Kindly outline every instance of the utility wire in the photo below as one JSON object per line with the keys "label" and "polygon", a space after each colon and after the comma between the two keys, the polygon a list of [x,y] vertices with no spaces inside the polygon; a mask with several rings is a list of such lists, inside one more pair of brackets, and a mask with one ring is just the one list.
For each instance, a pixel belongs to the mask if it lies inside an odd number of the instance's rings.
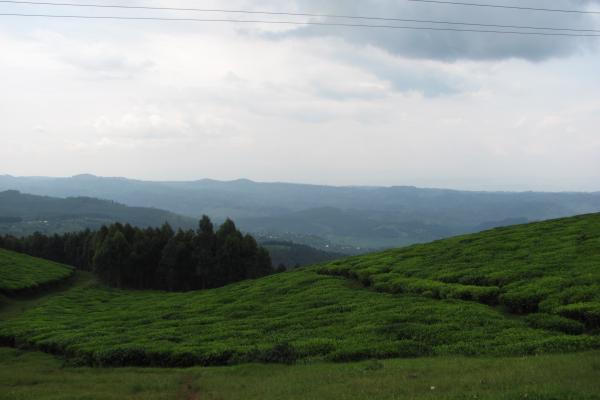
{"label": "utility wire", "polygon": [[596,29],[566,28],[517,25],[507,25],[463,22],[440,20],[412,19],[384,17],[331,14],[305,13],[281,12],[244,10],[222,9],[186,8],[165,7],[143,6],[113,5],[75,3],[55,2],[29,1],[12,0],[0,0],[0,3],[53,6],[77,7],[96,8],[149,10],[162,11],[183,11],[233,13],[266,15],[293,16],[328,18],[363,20],[393,21],[398,22],[424,23],[450,25],[469,26],[497,28],[538,30],[576,32],[596,32],[600,33],[600,30]]}
{"label": "utility wire", "polygon": [[536,36],[571,37],[600,37],[600,34],[570,33],[534,32],[520,31],[494,30],[452,28],[413,26],[383,25],[360,24],[348,23],[338,23],[316,22],[309,21],[303,22],[297,21],[253,20],[229,19],[180,18],[158,17],[109,16],[71,15],[41,14],[9,13],[0,13],[0,16],[28,17],[78,19],[119,20],[165,21],[212,22],[247,23],[281,25],[293,25],[300,26],[304,25],[359,28],[390,29],[432,31],[461,32],[484,33]]}
{"label": "utility wire", "polygon": [[577,10],[569,9],[561,9],[541,8],[518,6],[514,6],[494,4],[475,3],[465,2],[450,1],[434,0],[407,0],[407,1],[439,4],[464,6],[485,7],[520,10],[529,11],[555,12],[564,13],[589,14],[600,14],[600,11]]}

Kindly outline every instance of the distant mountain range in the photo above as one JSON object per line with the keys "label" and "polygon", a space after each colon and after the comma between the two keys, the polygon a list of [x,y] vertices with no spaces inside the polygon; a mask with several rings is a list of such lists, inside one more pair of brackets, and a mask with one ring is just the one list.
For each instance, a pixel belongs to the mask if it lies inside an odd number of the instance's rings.
{"label": "distant mountain range", "polygon": [[342,187],[281,183],[260,183],[247,180],[224,181],[206,180],[183,182],[159,182],[81,175],[65,178],[31,177],[14,177],[5,175],[0,177],[0,190],[17,190],[27,193],[61,197],[84,196],[111,200],[130,206],[158,208],[195,218],[205,213],[218,221],[230,216],[243,230],[267,236],[273,235],[279,239],[303,243],[302,238],[318,237],[335,245],[349,246],[358,251],[386,247],[395,247],[418,242],[425,242],[457,234],[473,232],[492,227],[600,211],[600,193],[482,192],[406,187]]}
{"label": "distant mountain range", "polygon": [[[62,198],[25,194],[15,190],[0,192],[0,234],[9,234],[17,236],[29,235],[38,232],[45,234],[64,233],[96,228],[116,222],[127,223],[140,227],[159,226],[167,222],[175,228],[195,229],[198,223],[197,219],[183,216],[159,209],[143,207],[131,207],[109,200],[103,200],[87,197],[76,197]],[[345,254],[320,250],[309,246],[267,237],[257,236],[257,240],[269,250],[274,266],[278,267],[282,264],[289,268],[343,258]],[[328,244],[321,239],[316,242],[319,247],[327,248]]]}

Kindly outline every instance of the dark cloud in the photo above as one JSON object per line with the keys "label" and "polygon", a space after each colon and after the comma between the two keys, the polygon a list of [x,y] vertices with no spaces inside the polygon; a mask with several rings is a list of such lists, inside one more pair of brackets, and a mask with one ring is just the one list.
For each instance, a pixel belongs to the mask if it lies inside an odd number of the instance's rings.
{"label": "dark cloud", "polygon": [[[345,28],[337,27],[303,26],[288,32],[269,35],[273,37],[302,36],[322,36],[339,37],[351,43],[377,46],[391,53],[408,57],[452,61],[463,59],[478,60],[498,60],[512,58],[540,61],[550,58],[567,56],[597,45],[600,38],[573,37],[508,35],[488,33],[402,30],[398,29]],[[325,14],[335,14],[462,22],[507,25],[514,25],[544,27],[561,27],[583,29],[600,29],[599,19],[596,15],[538,12],[491,8],[470,7],[392,0],[373,0],[349,1],[341,0],[325,2],[314,0],[292,0],[290,4],[295,10]],[[334,19],[318,19],[318,21],[413,26],[425,26],[427,25],[405,22],[387,22]],[[583,9],[598,2],[582,0],[560,1],[560,7],[566,9]],[[541,2],[532,0],[521,0],[502,3],[511,5],[539,7]],[[429,26],[448,27],[448,25],[440,25],[428,24]],[[496,29],[481,27],[470,27],[474,29]],[[282,5],[278,3],[280,10]]]}

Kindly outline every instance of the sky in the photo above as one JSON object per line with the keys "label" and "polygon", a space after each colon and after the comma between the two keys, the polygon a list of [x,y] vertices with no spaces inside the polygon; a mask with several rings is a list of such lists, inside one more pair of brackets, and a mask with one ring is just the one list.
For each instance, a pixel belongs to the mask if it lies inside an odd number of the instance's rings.
{"label": "sky", "polygon": [[[406,185],[484,190],[600,191],[600,37],[547,37],[485,33],[244,23],[58,19],[0,16],[0,173],[21,176],[69,176],[82,173],[156,180],[238,179],[341,185]],[[201,0],[80,0],[79,3],[141,5],[349,15],[600,30],[600,14],[539,12],[395,0],[342,1],[302,0],[209,1]],[[22,13],[220,19],[227,18],[287,21],[342,22],[415,26],[419,23],[351,20],[314,17],[81,8],[4,4],[0,2],[0,13]],[[571,0],[489,0],[484,3],[600,11],[600,1]]]}

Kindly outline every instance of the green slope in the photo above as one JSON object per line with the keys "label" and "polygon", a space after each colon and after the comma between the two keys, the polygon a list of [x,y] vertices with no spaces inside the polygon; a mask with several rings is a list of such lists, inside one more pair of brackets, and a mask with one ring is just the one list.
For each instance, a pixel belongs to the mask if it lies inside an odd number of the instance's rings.
{"label": "green slope", "polygon": [[9,294],[13,294],[22,291],[32,291],[45,286],[58,282],[67,278],[73,274],[73,269],[67,266],[49,261],[16,253],[6,250],[0,249],[0,291]]}
{"label": "green slope", "polygon": [[[517,355],[573,351],[600,348],[600,340],[593,315],[596,310],[600,246],[600,215],[580,217],[501,229],[399,250],[357,257],[201,292],[171,293],[107,289],[92,282],[49,296],[17,317],[5,320],[0,327],[0,339],[7,344],[29,346],[75,358],[84,363],[96,365],[149,365],[172,366],[227,364],[252,361],[290,362],[299,359],[354,360],[372,357],[411,357],[429,355]],[[520,293],[541,293],[537,309],[513,307]],[[516,312],[531,311],[530,315],[522,315]],[[527,296],[523,304],[532,304]]]}
{"label": "green slope", "polygon": [[600,325],[600,213],[569,218],[496,229],[478,234],[458,237],[427,244],[334,262],[319,268],[320,273],[346,276],[382,292],[395,293],[409,293],[436,299],[452,298],[475,301],[492,305],[501,305],[513,314],[534,314],[527,318],[531,324],[571,331],[587,329],[596,332]]}

